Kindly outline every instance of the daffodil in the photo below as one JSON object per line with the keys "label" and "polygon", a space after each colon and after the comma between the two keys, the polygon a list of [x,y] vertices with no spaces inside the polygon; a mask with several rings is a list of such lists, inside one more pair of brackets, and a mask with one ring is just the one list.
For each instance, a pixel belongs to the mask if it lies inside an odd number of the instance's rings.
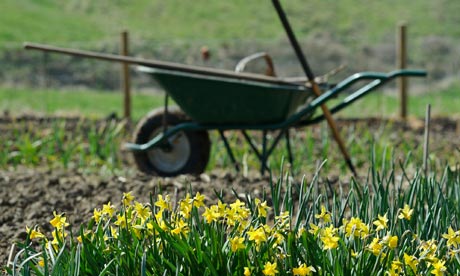
{"label": "daffodil", "polygon": [[277,268],[277,264],[276,262],[272,263],[271,262],[267,262],[265,265],[263,270],[262,273],[267,276],[273,276],[277,274],[278,272]]}
{"label": "daffodil", "polygon": [[117,219],[114,223],[114,224],[124,228],[128,227],[127,226],[127,220],[125,215],[119,214],[117,215]]}
{"label": "daffodil", "polygon": [[186,235],[188,233],[189,229],[187,223],[181,219],[177,221],[176,220],[175,227],[171,232],[173,234],[178,235],[182,234]]}
{"label": "daffodil", "polygon": [[342,228],[345,233],[345,236],[348,237],[352,236],[356,237],[365,238],[369,233],[369,228],[360,218],[352,217],[350,220],[344,219],[342,223]]}
{"label": "daffodil", "polygon": [[180,211],[180,215],[187,219],[191,216],[190,215],[192,208],[193,205],[192,204],[193,200],[190,198],[190,194],[188,193],[187,193],[186,198],[180,201],[179,207]]}
{"label": "daffodil", "polygon": [[53,213],[54,217],[50,222],[50,223],[53,227],[58,229],[62,229],[67,226],[70,225],[66,222],[66,218],[63,213],[58,215],[55,210]]}
{"label": "daffodil", "polygon": [[141,219],[142,223],[146,221],[150,216],[151,213],[149,207],[142,204],[138,202],[135,202],[134,208],[138,217]]}
{"label": "daffodil", "polygon": [[458,246],[460,242],[460,231],[454,231],[451,226],[448,229],[448,233],[442,235],[443,238],[447,240],[447,246],[451,246],[458,247]]}
{"label": "daffodil", "polygon": [[404,263],[411,268],[413,273],[416,274],[417,274],[417,267],[419,263],[419,262],[416,257],[412,255],[408,255],[407,253],[404,253]]}
{"label": "daffodil", "polygon": [[214,205],[210,207],[212,208],[205,207],[205,210],[202,215],[205,219],[207,223],[212,223],[210,222],[218,221],[220,214],[216,205]]}
{"label": "daffodil", "polygon": [[310,228],[308,231],[309,232],[314,235],[318,234],[320,232],[321,228],[318,226],[312,223],[309,224]]}
{"label": "daffodil", "polygon": [[247,232],[250,241],[255,241],[257,245],[258,244],[259,244],[266,241],[267,240],[267,236],[263,227],[260,227],[254,230],[251,230]]}
{"label": "daffodil", "polygon": [[315,268],[311,266],[308,266],[307,268],[306,264],[302,263],[299,267],[293,268],[293,272],[292,270],[294,276],[305,276],[310,275],[314,272],[316,272]]}
{"label": "daffodil", "polygon": [[108,217],[112,217],[112,216],[115,211],[115,207],[109,202],[108,203],[103,205],[102,212],[103,215],[107,215]]}
{"label": "daffodil", "polygon": [[37,230],[33,229],[31,229],[26,226],[26,231],[28,234],[30,239],[44,239],[46,238],[44,234]]}
{"label": "daffodil", "polygon": [[45,261],[43,257],[40,257],[40,258],[37,264],[41,267],[44,267],[45,265]]}
{"label": "daffodil", "polygon": [[250,276],[251,274],[250,268],[248,267],[244,267],[244,271],[243,275],[246,276]]}
{"label": "daffodil", "polygon": [[316,217],[316,218],[321,220],[322,223],[327,223],[331,222],[331,216],[329,212],[326,209],[324,205],[322,205],[321,208],[321,213],[314,216]]}
{"label": "daffodil", "polygon": [[242,237],[235,237],[230,240],[230,247],[232,252],[235,252],[240,249],[244,249],[245,248],[244,241],[245,239]]}
{"label": "daffodil", "polygon": [[378,215],[378,219],[373,222],[373,223],[376,227],[376,231],[377,231],[389,228],[387,224],[388,222],[387,214],[383,215],[385,216]]}
{"label": "daffodil", "polygon": [[260,199],[256,199],[255,202],[257,206],[258,212],[259,217],[267,217],[267,213],[271,208],[267,206],[267,202],[266,201],[262,202],[261,203]]}
{"label": "daffodil", "polygon": [[377,237],[376,236],[368,246],[367,248],[376,256],[379,256],[382,252],[383,246],[380,242],[379,238]]}
{"label": "daffodil", "polygon": [[403,209],[399,209],[400,214],[399,214],[398,218],[401,219],[403,219],[410,220],[413,213],[413,209],[410,209],[409,205],[407,204],[405,204]]}
{"label": "daffodil", "polygon": [[396,236],[386,235],[382,240],[383,243],[387,245],[390,249],[393,249],[397,247],[398,241],[398,236]]}
{"label": "daffodil", "polygon": [[390,276],[394,276],[401,275],[401,274],[403,271],[403,267],[402,263],[398,260],[393,260],[391,266],[389,273]]}
{"label": "daffodil", "polygon": [[158,195],[157,198],[157,200],[154,205],[160,208],[160,211],[169,210],[171,209],[170,204],[170,196],[168,195],[166,195],[164,199],[162,195]]}
{"label": "daffodil", "polygon": [[444,275],[444,273],[447,269],[444,264],[445,264],[445,261],[438,260],[432,264],[433,268],[433,271],[432,269],[431,274],[434,274],[436,276],[440,276]]}
{"label": "daffodil", "polygon": [[338,242],[340,239],[336,234],[337,231],[338,230],[331,225],[329,227],[322,229],[324,230],[320,232],[320,238],[323,243],[323,249],[326,250],[334,249],[334,248],[338,247]]}
{"label": "daffodil", "polygon": [[122,201],[124,206],[126,206],[130,205],[130,203],[134,200],[134,196],[131,195],[131,192],[127,192],[129,193],[123,193],[123,197]]}
{"label": "daffodil", "polygon": [[99,223],[101,218],[102,218],[102,211],[100,209],[96,209],[96,207],[93,212],[93,217],[96,223]]}
{"label": "daffodil", "polygon": [[204,203],[205,197],[206,199],[205,195],[201,195],[198,191],[193,199],[193,205],[197,208],[199,208],[205,205]]}

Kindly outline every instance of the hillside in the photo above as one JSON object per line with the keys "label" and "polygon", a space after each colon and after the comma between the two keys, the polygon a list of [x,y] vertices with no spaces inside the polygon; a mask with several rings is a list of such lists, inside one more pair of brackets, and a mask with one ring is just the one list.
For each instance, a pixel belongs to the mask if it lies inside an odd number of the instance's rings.
{"label": "hillside", "polygon": [[[42,68],[45,58],[37,53],[26,53],[20,48],[24,40],[75,48],[111,52],[117,52],[120,31],[125,29],[130,31],[132,54],[185,63],[200,64],[199,49],[204,44],[211,48],[213,58],[205,65],[223,68],[232,69],[236,62],[244,56],[260,50],[269,51],[274,57],[282,75],[293,75],[299,72],[293,53],[286,41],[285,35],[270,1],[266,0],[243,0],[221,1],[199,0],[190,1],[172,0],[165,1],[159,0],[70,0],[66,1],[48,0],[2,0],[0,4],[0,10],[5,11],[0,18],[0,61],[3,65],[0,71],[0,83],[15,84],[24,82],[32,86],[41,82],[34,75],[38,69],[53,77],[47,81],[61,85],[96,85],[101,88],[113,89],[117,80],[105,65],[101,68],[93,63],[87,64],[71,59],[53,58],[46,57],[46,69]],[[455,0],[382,1],[346,0],[337,1],[327,0],[290,0],[282,2],[296,32],[305,47],[318,74],[324,73],[342,64],[348,64],[349,69],[346,73],[364,70],[390,70],[394,65],[395,28],[402,21],[409,23],[410,61],[412,65],[432,70],[435,80],[455,75],[458,70],[459,47],[456,42],[460,36],[460,18],[457,14],[460,9],[460,2]],[[18,64],[32,66],[33,68],[18,68]],[[76,67],[62,68],[62,64],[71,64]],[[95,71],[88,75],[88,69]]]}
{"label": "hillside", "polygon": [[[0,10],[5,11],[0,18],[0,45],[12,45],[26,41],[38,41],[62,44],[73,42],[97,43],[119,33],[121,29],[127,29],[137,36],[151,40],[173,41],[180,39],[228,40],[253,38],[258,39],[278,39],[284,35],[270,1],[264,0],[247,1],[243,0],[221,1],[197,0],[192,1],[170,0],[166,1],[158,0],[100,0],[96,1],[82,0],[59,1],[55,0],[2,0],[0,4]],[[411,35],[418,36],[436,35],[456,37],[460,35],[458,10],[460,9],[460,2],[453,0],[431,0],[407,1],[387,0],[381,1],[347,0],[335,1],[313,0],[306,1],[298,0],[281,1],[300,36],[305,37],[317,32],[329,32],[344,39],[361,39],[371,42],[377,42],[392,34],[397,23],[401,21],[409,22],[411,29]]]}

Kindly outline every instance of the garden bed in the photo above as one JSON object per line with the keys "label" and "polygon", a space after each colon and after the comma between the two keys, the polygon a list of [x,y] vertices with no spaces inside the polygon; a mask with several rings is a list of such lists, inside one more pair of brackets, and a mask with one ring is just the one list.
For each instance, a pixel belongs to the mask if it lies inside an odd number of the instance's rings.
{"label": "garden bed", "polygon": [[[258,175],[257,168],[250,168],[248,175],[236,174],[231,168],[222,168],[216,167],[200,176],[181,176],[174,178],[157,178],[139,173],[134,170],[128,170],[111,174],[96,171],[90,172],[77,168],[55,168],[38,164],[37,166],[19,166],[15,168],[3,168],[0,172],[0,265],[5,265],[8,259],[12,243],[16,241],[23,241],[26,237],[25,227],[39,226],[44,232],[49,232],[53,229],[49,222],[52,218],[53,211],[64,212],[71,225],[77,226],[89,220],[93,214],[93,210],[109,202],[117,206],[121,201],[124,192],[131,191],[139,202],[149,202],[152,192],[165,192],[173,196],[172,201],[184,198],[185,193],[192,189],[194,193],[199,192],[206,195],[208,204],[215,204],[217,197],[215,192],[220,192],[228,202],[232,202],[239,196],[244,199],[247,194],[257,197],[262,197],[263,192],[267,190],[267,197],[270,201],[269,185],[270,177]],[[419,151],[423,143],[423,121],[393,122],[371,119],[367,120],[340,120],[339,125],[345,133],[355,132],[358,136],[363,128],[378,132],[384,127],[390,129],[386,138],[396,150],[405,150],[397,145],[409,145],[414,152]],[[458,157],[460,145],[458,134],[457,121],[448,119],[436,119],[432,121],[430,151],[432,158],[439,157],[439,161],[432,161],[433,168],[447,160]],[[320,175],[320,183],[328,182],[337,188],[339,183],[349,185],[350,174],[337,169],[332,166],[329,172]],[[43,130],[52,120],[39,119],[33,117],[20,119],[32,125],[37,129]],[[3,137],[12,137],[11,120],[3,118],[0,122]],[[362,161],[358,169],[360,177],[364,180],[368,175],[369,165]],[[313,177],[314,169],[295,176],[295,180],[300,181],[303,174],[309,179]],[[124,152],[125,159],[123,163],[127,166],[132,165]],[[339,157],[335,157],[332,162],[343,162]],[[316,126],[310,129],[314,132],[322,126]],[[274,174],[275,179],[279,176]]]}

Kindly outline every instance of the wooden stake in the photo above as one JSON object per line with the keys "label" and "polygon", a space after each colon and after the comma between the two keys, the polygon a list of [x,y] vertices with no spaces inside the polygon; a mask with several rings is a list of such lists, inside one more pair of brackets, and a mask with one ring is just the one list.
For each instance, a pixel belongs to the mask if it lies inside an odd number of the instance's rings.
{"label": "wooden stake", "polygon": [[423,151],[424,149],[423,162],[423,167],[425,175],[427,177],[428,169],[429,141],[430,119],[431,120],[430,115],[431,117],[431,106],[429,103],[426,107],[425,125],[424,138],[424,146]]}
{"label": "wooden stake", "polygon": [[[123,104],[124,108],[123,116],[127,121],[129,126],[131,119],[131,102],[130,83],[129,64],[125,62],[122,63],[121,78],[121,84],[123,92],[124,98]],[[123,56],[129,56],[129,47],[128,32],[124,30],[121,34],[121,49],[120,54]]]}
{"label": "wooden stake", "polygon": [[[400,69],[405,69],[407,64],[407,38],[406,34],[407,32],[407,28],[405,23],[401,23],[398,27],[398,40],[397,38],[398,43],[397,50],[397,67]],[[408,114],[407,109],[407,77],[400,77],[398,81],[399,92],[400,96],[400,118],[405,120]]]}

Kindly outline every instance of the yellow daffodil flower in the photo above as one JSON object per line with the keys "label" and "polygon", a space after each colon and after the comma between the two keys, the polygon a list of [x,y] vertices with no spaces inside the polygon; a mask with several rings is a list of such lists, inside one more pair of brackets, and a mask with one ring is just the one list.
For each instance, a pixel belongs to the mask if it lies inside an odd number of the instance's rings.
{"label": "yellow daffodil flower", "polygon": [[373,222],[373,223],[376,227],[376,231],[377,231],[389,228],[388,227],[387,223],[388,221],[387,214],[383,215],[385,216],[378,215],[378,219]]}
{"label": "yellow daffodil flower", "polygon": [[314,216],[316,217],[316,218],[321,220],[322,223],[327,223],[331,222],[331,216],[329,212],[327,211],[325,206],[323,204],[321,207],[321,213]]}
{"label": "yellow daffodil flower", "polygon": [[447,246],[451,246],[458,247],[458,246],[460,242],[460,231],[454,231],[451,226],[448,229],[448,233],[442,235],[443,238],[447,240]]}
{"label": "yellow daffodil flower", "polygon": [[159,207],[161,212],[165,210],[169,210],[171,209],[170,202],[170,196],[168,195],[166,195],[164,199],[162,195],[158,195],[157,198],[157,200],[154,205],[158,207]]}
{"label": "yellow daffodil flower", "polygon": [[271,208],[267,206],[267,202],[266,201],[262,202],[261,203],[260,199],[256,199],[255,202],[257,206],[258,209],[258,213],[259,217],[267,217],[267,213]]}
{"label": "yellow daffodil flower", "polygon": [[50,223],[53,227],[58,229],[62,229],[67,226],[69,225],[66,221],[66,217],[62,214],[58,215],[55,210],[53,213],[54,217],[50,222]]}
{"label": "yellow daffodil flower", "polygon": [[377,237],[372,240],[372,241],[368,246],[367,248],[376,256],[378,256],[380,255],[383,248],[383,246],[380,242],[379,238]]}
{"label": "yellow daffodil flower", "polygon": [[255,241],[257,245],[267,240],[267,236],[263,227],[260,227],[255,230],[251,230],[247,232],[250,241]]}
{"label": "yellow daffodil flower", "polygon": [[216,221],[220,218],[220,214],[216,205],[214,205],[210,207],[212,208],[205,207],[205,210],[202,215],[205,219],[207,223],[210,223]]}
{"label": "yellow daffodil flower", "polygon": [[125,206],[126,206],[130,205],[133,200],[134,200],[134,196],[131,195],[131,192],[127,192],[129,193],[123,193],[123,197],[122,201],[124,205]]}
{"label": "yellow daffodil flower", "polygon": [[388,271],[390,276],[400,276],[403,271],[403,264],[398,260],[393,260],[391,266],[390,271]]}
{"label": "yellow daffodil flower", "polygon": [[386,235],[382,240],[383,243],[387,245],[390,249],[393,249],[397,247],[398,241],[398,236],[396,236]]}
{"label": "yellow daffodil flower", "polygon": [[314,235],[318,234],[320,232],[321,228],[318,226],[312,223],[309,224],[310,228],[308,231],[309,232]]}
{"label": "yellow daffodil flower", "polygon": [[336,235],[337,229],[331,225],[328,227],[323,229],[320,234],[321,236],[320,238],[324,245],[323,250],[329,250],[338,247],[338,241],[341,239],[337,236]]}
{"label": "yellow daffodil flower", "polygon": [[409,255],[406,253],[404,253],[404,263],[411,268],[413,273],[416,274],[417,274],[417,265],[418,267],[419,262],[415,256]]}
{"label": "yellow daffodil flower", "polygon": [[135,202],[134,208],[138,217],[141,219],[142,223],[146,221],[150,216],[151,213],[149,207],[142,204],[138,202]]}
{"label": "yellow daffodil flower", "polygon": [[41,233],[41,232],[34,229],[31,229],[26,226],[26,231],[29,235],[29,237],[31,240],[36,239],[42,239],[46,238],[44,234]]}
{"label": "yellow daffodil flower", "polygon": [[342,228],[345,233],[345,236],[348,237],[352,236],[356,237],[365,238],[369,233],[369,228],[360,218],[352,217],[349,221],[345,218],[342,223]]}
{"label": "yellow daffodil flower", "polygon": [[244,271],[243,275],[246,276],[250,276],[251,275],[251,271],[250,271],[249,267],[244,267]]}
{"label": "yellow daffodil flower", "polygon": [[193,199],[193,205],[197,208],[201,208],[199,207],[205,206],[204,201],[206,199],[205,195],[201,195],[198,191]]}
{"label": "yellow daffodil flower", "polygon": [[93,217],[96,223],[99,223],[102,216],[102,211],[100,209],[96,209],[96,207],[93,212]]}
{"label": "yellow daffodil flower", "polygon": [[232,252],[235,252],[240,249],[244,249],[245,248],[244,241],[245,239],[242,237],[235,237],[230,240],[230,247]]}
{"label": "yellow daffodil flower", "polygon": [[112,216],[115,211],[115,206],[111,205],[111,204],[109,201],[108,203],[103,205],[102,212],[103,215],[107,215],[108,217],[112,217]]}
{"label": "yellow daffodil flower", "polygon": [[273,276],[277,274],[275,273],[278,273],[277,267],[277,263],[276,262],[272,263],[271,262],[267,262],[264,267],[263,271],[262,271],[264,275],[269,276]]}
{"label": "yellow daffodil flower", "polygon": [[407,204],[405,204],[403,209],[399,209],[400,214],[399,214],[398,218],[401,219],[405,219],[409,221],[410,220],[413,213],[413,209],[410,209],[409,205]]}
{"label": "yellow daffodil flower", "polygon": [[444,272],[448,269],[444,266],[445,262],[445,261],[438,260],[432,264],[433,268],[433,271],[432,269],[431,274],[434,274],[436,276],[440,276],[444,275]]}
{"label": "yellow daffodil flower", "polygon": [[311,266],[308,266],[307,268],[306,264],[301,264],[299,267],[293,268],[293,275],[296,276],[303,276],[312,275],[313,272],[316,272],[315,268]]}

